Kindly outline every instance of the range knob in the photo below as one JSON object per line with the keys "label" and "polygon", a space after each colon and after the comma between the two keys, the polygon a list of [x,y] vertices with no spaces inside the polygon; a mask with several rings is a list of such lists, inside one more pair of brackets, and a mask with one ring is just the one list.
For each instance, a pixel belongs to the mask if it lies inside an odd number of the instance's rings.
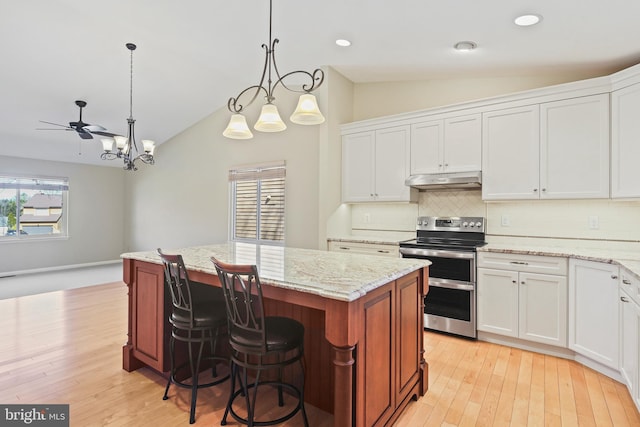
{"label": "range knob", "polygon": [[475,226],[479,228],[482,227],[482,222],[477,222],[476,221]]}
{"label": "range knob", "polygon": [[[470,224],[467,222],[463,222],[462,225],[462,227],[468,227]],[[473,226],[473,223],[471,223],[471,226]]]}

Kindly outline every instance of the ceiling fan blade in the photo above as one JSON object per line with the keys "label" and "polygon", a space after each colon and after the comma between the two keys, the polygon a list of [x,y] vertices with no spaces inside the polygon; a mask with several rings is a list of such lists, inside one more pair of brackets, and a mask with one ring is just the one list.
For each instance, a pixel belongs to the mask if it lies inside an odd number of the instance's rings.
{"label": "ceiling fan blade", "polygon": [[106,131],[106,128],[103,127],[99,125],[88,125],[88,124],[82,127],[83,130],[94,133],[97,132],[102,131]]}
{"label": "ceiling fan blade", "polygon": [[93,139],[93,138],[92,134],[88,132],[78,131],[79,136],[83,139]]}
{"label": "ceiling fan blade", "polygon": [[68,131],[72,131],[75,129],[65,128],[37,128],[34,130],[55,130]]}
{"label": "ceiling fan blade", "polygon": [[45,121],[40,120],[41,123],[43,123],[58,126],[66,128],[70,130],[72,129],[69,126],[56,123]]}

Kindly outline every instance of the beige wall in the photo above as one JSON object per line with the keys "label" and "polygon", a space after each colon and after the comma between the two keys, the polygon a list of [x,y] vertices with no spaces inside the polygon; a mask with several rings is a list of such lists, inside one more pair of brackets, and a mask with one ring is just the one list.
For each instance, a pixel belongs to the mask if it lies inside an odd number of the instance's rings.
{"label": "beige wall", "polygon": [[603,75],[600,71],[593,71],[585,70],[580,73],[554,73],[533,75],[529,76],[481,78],[447,79],[416,81],[372,83],[354,84],[353,121],[355,121],[443,106],[501,95],[563,83],[575,81]]}
{"label": "beige wall", "polygon": [[[158,247],[169,248],[224,242],[228,240],[229,202],[228,169],[233,166],[285,160],[287,169],[286,186],[286,222],[285,237],[287,245],[295,247],[318,248],[319,212],[319,140],[321,126],[301,126],[290,123],[288,117],[295,108],[297,96],[279,89],[276,103],[288,127],[285,132],[271,134],[254,131],[254,138],[249,140],[231,140],[221,136],[231,114],[224,108],[220,109],[158,147],[156,153],[156,165],[140,171],[130,178],[131,189],[128,200],[129,217],[127,251],[153,250]],[[261,106],[257,101],[248,112],[248,122],[252,127]]]}
{"label": "beige wall", "polygon": [[124,246],[124,193],[125,172],[118,168],[86,165],[0,156],[0,170],[2,174],[69,177],[68,216],[68,238],[51,240],[27,240],[16,242],[0,242],[0,273],[16,272],[62,266],[118,260]]}

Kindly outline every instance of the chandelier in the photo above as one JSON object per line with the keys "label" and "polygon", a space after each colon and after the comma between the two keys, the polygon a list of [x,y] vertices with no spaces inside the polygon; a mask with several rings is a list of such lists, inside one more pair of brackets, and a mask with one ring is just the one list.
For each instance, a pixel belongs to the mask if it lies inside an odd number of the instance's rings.
{"label": "chandelier", "polygon": [[[154,155],[155,143],[150,140],[142,140],[143,149],[144,153],[139,153],[138,147],[135,139],[134,128],[135,120],[133,117],[132,110],[133,66],[133,52],[136,48],[136,45],[132,43],[127,43],[126,46],[130,51],[130,114],[127,120],[128,126],[128,130],[127,137],[117,135],[112,138],[103,139],[101,140],[104,152],[100,155],[102,160],[124,159],[124,170],[137,170],[136,162],[141,161],[146,164],[154,164]],[[116,146],[116,151],[113,151],[114,141]]]}
{"label": "chandelier", "polygon": [[[320,86],[324,79],[324,72],[319,68],[311,72],[299,70],[290,72],[281,76],[278,70],[275,57],[275,49],[278,39],[272,39],[272,0],[270,0],[269,13],[269,43],[261,45],[265,50],[265,59],[261,79],[258,85],[251,86],[243,90],[235,97],[229,99],[227,106],[232,115],[228,125],[222,134],[226,137],[234,139],[251,139],[253,135],[248,126],[245,117],[242,113],[245,107],[251,105],[256,99],[260,93],[264,93],[265,104],[262,108],[259,120],[254,124],[254,129],[263,132],[278,132],[286,129],[286,125],[282,120],[277,108],[273,103],[275,99],[273,93],[276,87],[280,85],[289,91],[301,93],[296,109],[290,117],[291,122],[303,125],[313,125],[323,123],[325,119],[319,109],[315,96],[310,93]],[[300,89],[291,88],[285,84],[284,79],[296,74],[308,77],[310,82],[302,85]],[[253,92],[253,95],[246,105],[240,104],[240,98]]]}

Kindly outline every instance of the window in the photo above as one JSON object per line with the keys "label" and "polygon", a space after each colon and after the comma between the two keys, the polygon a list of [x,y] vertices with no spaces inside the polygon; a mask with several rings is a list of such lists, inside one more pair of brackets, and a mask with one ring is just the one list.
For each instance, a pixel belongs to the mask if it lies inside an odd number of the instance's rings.
{"label": "window", "polygon": [[0,176],[0,240],[9,240],[30,238],[34,236],[43,237],[59,237],[67,235],[66,226],[66,204],[68,188],[68,178],[20,177]]}
{"label": "window", "polygon": [[285,192],[285,179],[286,171],[284,161],[276,164],[237,168],[229,170],[229,177],[231,193],[231,240],[259,243],[271,243],[284,244]]}

